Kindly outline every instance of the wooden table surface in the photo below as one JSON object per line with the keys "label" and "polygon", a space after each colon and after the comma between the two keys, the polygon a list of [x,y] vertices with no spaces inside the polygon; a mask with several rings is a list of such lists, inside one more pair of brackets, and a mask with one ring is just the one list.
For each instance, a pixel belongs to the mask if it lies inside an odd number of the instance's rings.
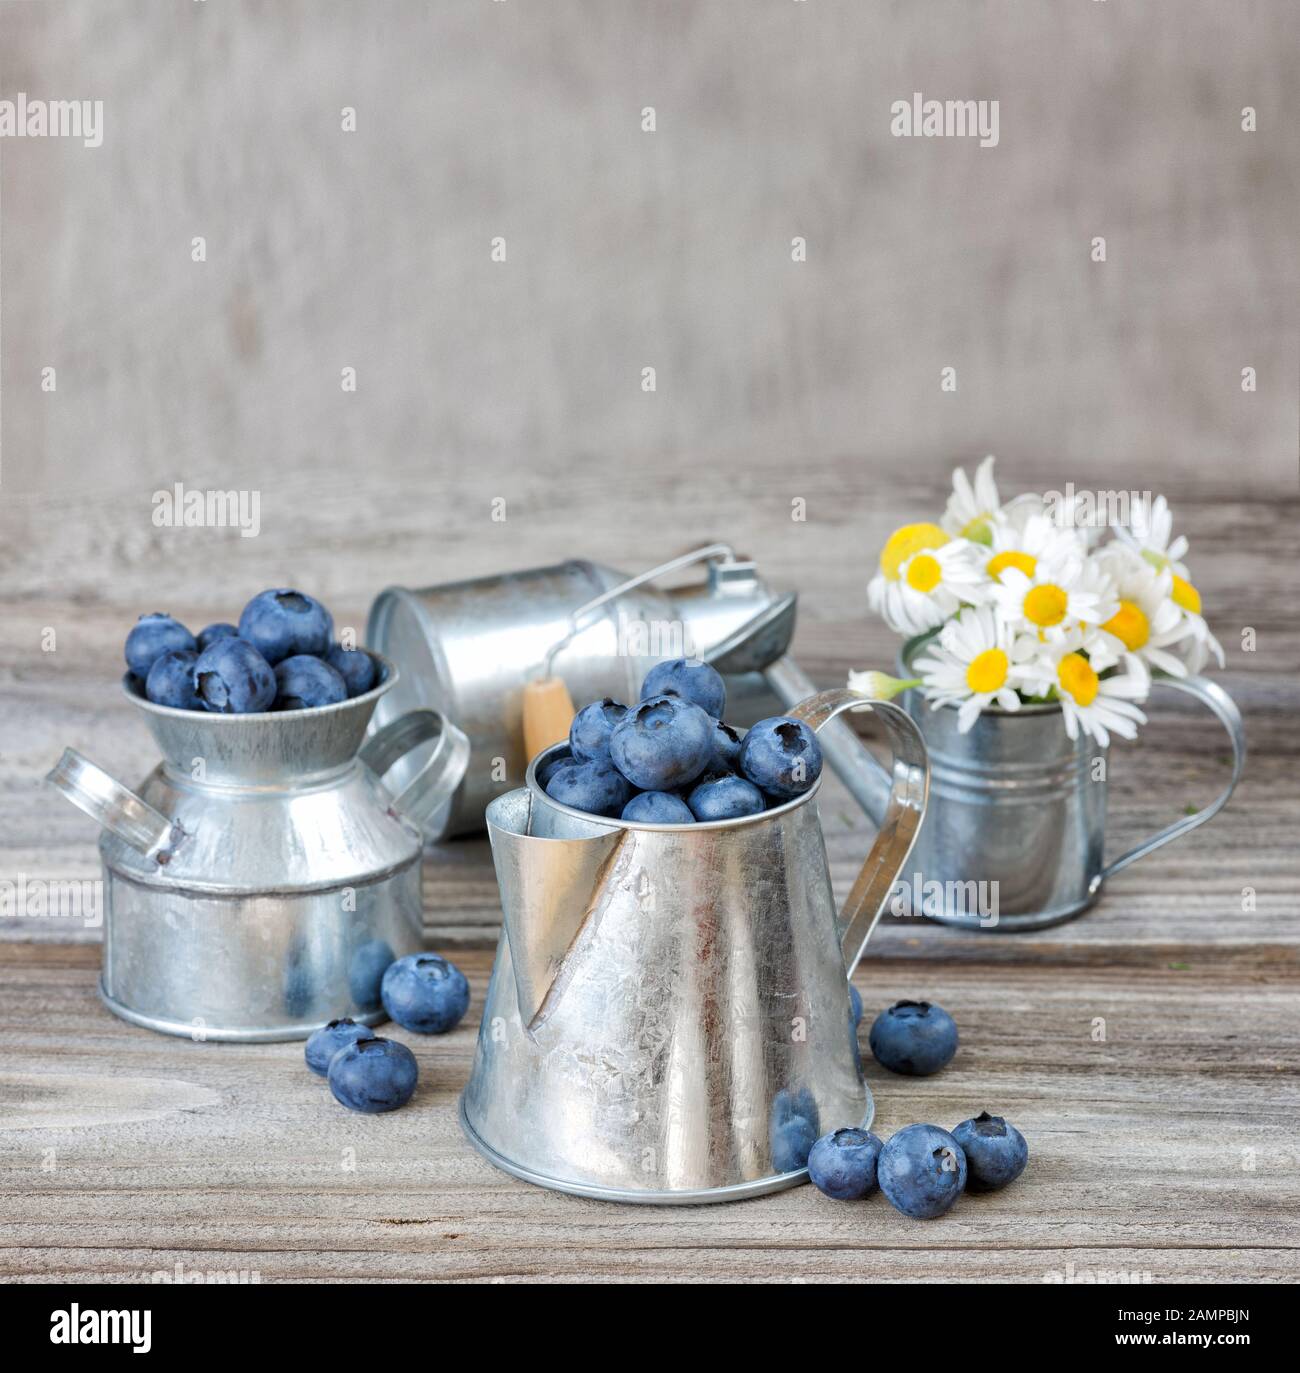
{"label": "wooden table surface", "polygon": [[[301,1046],[198,1044],[156,1036],[111,1018],[96,1000],[97,929],[0,912],[0,1278],[128,1278],[161,1270],[280,1279],[872,1280],[1091,1279],[1296,1281],[1300,1207],[1295,1124],[1300,1115],[1300,941],[1296,730],[1300,641],[1293,610],[1295,501],[1249,504],[1187,492],[1176,502],[1211,618],[1230,655],[1220,679],[1246,713],[1251,759],[1232,805],[1209,826],[1118,875],[1090,914],[1058,929],[1018,936],[971,935],[908,919],[882,921],[856,977],[869,1013],[904,995],[940,1001],[958,1020],[963,1046],[951,1067],[930,1080],[896,1079],[865,1058],[883,1135],[916,1119],[949,1126],[985,1108],[1015,1121],[1031,1144],[1030,1169],[1005,1193],[967,1198],[941,1221],[909,1222],[881,1200],[837,1205],[808,1188],[724,1207],[627,1208],[551,1194],[494,1171],[461,1139],[454,1104],[468,1072],[499,911],[485,841],[459,841],[429,854],[424,875],[430,943],[455,950],[475,993],[468,1022],[443,1039],[395,1033],[417,1053],[422,1081],[410,1107],[375,1119],[347,1114],[302,1066]],[[114,545],[115,591],[95,590],[75,564],[56,593],[42,592],[26,547],[7,542],[6,634],[0,642],[0,878],[95,876],[94,826],[39,784],[63,744],[74,743],[129,777],[147,769],[149,746],[125,705],[106,692],[124,623],[148,601],[141,549]],[[1214,794],[1227,750],[1209,718],[1173,701],[1158,708],[1139,742],[1113,751],[1108,843],[1112,852]],[[783,582],[820,591],[801,619],[795,652],[819,684],[838,684],[849,666],[886,665],[893,642],[862,608],[863,557],[780,543]],[[837,894],[846,892],[871,832],[832,777],[820,803]],[[411,518],[395,507],[391,559],[409,571],[345,579],[344,608],[361,621],[367,599],[383,582],[434,580]],[[171,607],[200,624],[239,602],[192,571]],[[899,487],[881,502],[861,543],[872,548],[890,523],[933,506],[938,493]],[[630,569],[670,552],[645,537],[619,552],[607,543],[591,552]],[[563,553],[540,536],[518,540],[497,565],[522,567]],[[56,671],[32,646],[51,621],[67,645]],[[344,575],[304,555],[309,590]],[[662,530],[673,508],[666,498],[645,524]]]}

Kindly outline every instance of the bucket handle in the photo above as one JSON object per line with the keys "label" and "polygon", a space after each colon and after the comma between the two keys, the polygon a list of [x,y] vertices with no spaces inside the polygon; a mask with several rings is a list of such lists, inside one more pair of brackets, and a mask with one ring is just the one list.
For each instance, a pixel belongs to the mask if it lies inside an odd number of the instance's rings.
{"label": "bucket handle", "polygon": [[892,750],[889,798],[871,849],[840,914],[841,947],[847,973],[851,978],[888,898],[915,843],[926,810],[929,785],[928,755],[921,733],[907,712],[891,703],[872,700],[856,692],[841,687],[814,695],[793,707],[789,712],[817,732],[846,710],[867,710],[881,718]]}
{"label": "bucket handle", "polygon": [[392,809],[400,812],[422,829],[440,830],[443,826],[435,821],[439,811],[447,809],[468,768],[470,746],[467,735],[438,712],[425,707],[410,711],[386,723],[367,738],[359,751],[359,759],[380,778],[402,757],[413,748],[436,739],[437,743],[428,760],[413,779],[391,802]]}
{"label": "bucket handle", "polygon": [[184,830],[75,749],[69,747],[45,778],[76,806],[132,848],[161,865],[166,864],[187,834]]}
{"label": "bucket handle", "polygon": [[734,552],[729,544],[715,543],[692,550],[624,580],[591,599],[570,614],[566,633],[547,653],[542,675],[544,679],[551,676],[555,659],[581,631],[592,614],[609,602],[649,582],[700,562],[734,558]]}
{"label": "bucket handle", "polygon": [[1089,887],[1089,896],[1094,896],[1109,877],[1166,844],[1188,833],[1212,819],[1225,805],[1233,793],[1242,773],[1246,756],[1245,730],[1240,711],[1230,696],[1217,684],[1201,676],[1182,678],[1163,676],[1153,679],[1153,686],[1165,686],[1192,696],[1206,706],[1218,719],[1228,734],[1232,749],[1232,771],[1226,786],[1208,806],[1171,824],[1129,850],[1094,876]]}

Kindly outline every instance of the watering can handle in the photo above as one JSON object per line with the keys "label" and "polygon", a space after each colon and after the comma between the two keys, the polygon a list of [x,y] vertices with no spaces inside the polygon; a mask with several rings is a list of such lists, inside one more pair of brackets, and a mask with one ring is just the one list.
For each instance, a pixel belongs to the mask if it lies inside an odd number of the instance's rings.
{"label": "watering can handle", "polygon": [[[828,716],[828,728],[818,732],[824,758],[870,820],[878,827],[883,823],[891,799],[893,778],[847,722],[838,720],[831,723]],[[768,686],[788,710],[817,692],[817,687],[790,655],[786,654],[763,670]],[[854,700],[854,708],[866,711],[861,697]]]}
{"label": "watering can handle", "polygon": [[423,829],[441,829],[433,822],[439,808],[447,808],[467,769],[471,747],[466,735],[436,710],[421,708],[412,710],[388,722],[369,736],[359,751],[359,759],[381,778],[396,762],[413,748],[433,740],[438,741],[430,757],[414,778],[392,802],[392,807]]}
{"label": "watering can handle", "polygon": [[141,798],[75,749],[68,748],[45,778],[76,806],[121,840],[146,857],[162,865],[167,863],[177,846],[186,836],[184,829],[164,816]]}
{"label": "watering can handle", "polygon": [[1164,828],[1107,865],[1092,879],[1089,894],[1095,894],[1107,878],[1164,845],[1188,833],[1213,818],[1229,800],[1240,778],[1246,758],[1246,746],[1244,726],[1239,710],[1232,698],[1218,685],[1203,677],[1193,676],[1188,678],[1156,677],[1152,685],[1168,687],[1196,698],[1216,716],[1228,734],[1232,749],[1232,772],[1226,786],[1207,807]]}
{"label": "watering can handle", "polygon": [[848,709],[867,710],[881,718],[892,750],[891,783],[887,806],[880,821],[876,838],[840,915],[842,952],[848,976],[852,975],[888,897],[914,845],[926,809],[929,784],[929,768],[926,748],[917,726],[905,711],[890,703],[874,701],[858,693],[842,688],[815,694],[791,709],[790,714],[818,731]]}

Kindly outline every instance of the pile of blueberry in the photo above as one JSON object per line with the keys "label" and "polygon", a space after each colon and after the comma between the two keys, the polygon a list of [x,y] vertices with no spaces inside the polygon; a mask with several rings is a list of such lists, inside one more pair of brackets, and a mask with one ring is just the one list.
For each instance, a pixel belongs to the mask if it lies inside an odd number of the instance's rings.
{"label": "pile of blueberry", "polygon": [[212,623],[195,636],[169,614],[142,615],[125,640],[125,663],[148,699],[158,705],[227,714],[243,714],[277,710],[296,710],[335,704],[370,690],[377,683],[377,663],[365,650],[345,648],[333,639],[334,625],[330,612],[313,597],[292,589],[269,589],[258,594],[243,608],[238,624]]}
{"label": "pile of blueberry", "polygon": [[[417,1060],[405,1044],[376,1035],[373,1030],[346,1017],[329,1022],[308,1037],[304,1056],[311,1071],[326,1077],[333,1096],[346,1108],[367,1113],[381,1113],[399,1108],[411,1098],[418,1080]],[[435,954],[418,953],[393,961],[384,972],[380,987],[382,1003],[389,1018],[407,1030],[423,1034],[443,1034],[455,1028],[469,1007],[470,991],[467,979],[455,965]]]}
{"label": "pile of blueberry", "polygon": [[568,752],[549,760],[537,776],[548,795],[561,803],[595,815],[653,824],[679,824],[734,819],[782,805],[809,790],[822,772],[822,754],[814,731],[793,717],[768,717],[742,734],[723,721],[727,695],[722,677],[705,662],[680,658],[659,663],[645,678],[638,703],[629,707],[607,698],[579,710],[570,729]]}
{"label": "pile of blueberry", "polygon": [[[808,1178],[826,1195],[838,1200],[857,1200],[878,1189],[897,1210],[913,1218],[931,1218],[946,1214],[964,1190],[987,1193],[1007,1185],[1019,1176],[1028,1162],[1028,1147],[1022,1134],[1005,1120],[986,1111],[948,1131],[930,1124],[911,1124],[894,1133],[887,1142],[860,1128],[840,1128],[817,1139],[807,1154]],[[957,1026],[941,1007],[925,1002],[901,1001],[879,1014],[871,1029],[870,1044],[877,1061],[888,1070],[911,1076],[929,1076],[950,1062],[958,1046]],[[853,996],[855,1020],[861,1019],[861,1001]]]}

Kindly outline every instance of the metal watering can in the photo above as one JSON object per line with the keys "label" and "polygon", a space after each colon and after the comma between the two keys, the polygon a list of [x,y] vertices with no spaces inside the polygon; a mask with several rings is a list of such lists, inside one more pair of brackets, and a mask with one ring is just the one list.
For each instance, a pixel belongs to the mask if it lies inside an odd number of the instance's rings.
{"label": "metal watering can", "polygon": [[[760,577],[754,562],[738,558],[727,544],[712,544],[673,559],[633,577],[585,560],[416,590],[391,586],[377,597],[370,611],[366,643],[399,664],[403,679],[378,708],[379,723],[412,708],[431,708],[457,724],[470,739],[471,763],[452,802],[425,830],[431,841],[483,829],[486,805],[521,781],[530,758],[524,742],[523,697],[529,679],[555,672],[579,704],[603,697],[633,701],[648,670],[665,657],[694,656],[710,661],[727,680],[729,722],[742,727],[790,707],[818,690],[787,652],[795,627],[796,595],[775,593]],[[823,749],[834,770],[856,777],[865,766],[863,747],[848,727],[836,726]],[[698,563],[707,568],[704,581],[664,592],[651,583]],[[418,748],[393,771],[399,785],[413,776],[426,760]]]}
{"label": "metal watering can", "polygon": [[893,754],[890,795],[878,836],[838,918],[815,800],[820,783],[795,800],[753,817],[690,825],[654,825],[596,818],[551,800],[537,783],[537,771],[561,746],[546,750],[528,766],[525,786],[490,802],[487,818],[504,914],[504,928],[486,1000],[471,1078],[461,1099],[462,1122],[471,1141],[491,1162],[518,1177],[563,1191],[621,1202],[688,1203],[734,1200],[804,1181],[808,1147],[823,1130],[872,1122],[873,1102],[862,1075],[847,983],[912,846],[927,805],[928,767],[920,733],[905,711],[838,689],[813,696],[791,712],[819,731],[847,708],[870,709],[883,723]]}
{"label": "metal watering can", "polygon": [[[382,660],[380,684],[363,695],[328,707],[232,716],[151,704],[127,678],[124,694],[144,718],[164,758],[135,793],[71,748],[46,778],[101,825],[105,925],[101,997],[112,1012],[146,1028],[200,1040],[265,1041],[304,1038],[325,1021],[345,1014],[371,1025],[384,1020],[378,983],[388,962],[421,948],[421,828],[447,802],[466,768],[468,741],[432,710],[400,715],[365,740],[375,705],[399,682],[396,668]],[[427,755],[421,770],[395,793],[382,780],[396,762],[417,746]]]}
{"label": "metal watering can", "polygon": [[[930,806],[899,893],[890,901],[890,910],[973,930],[1007,933],[1045,928],[1076,918],[1098,901],[1108,877],[1211,820],[1227,803],[1241,775],[1246,757],[1245,730],[1238,707],[1220,685],[1200,676],[1178,678],[1155,675],[1152,686],[1192,698],[1214,715],[1229,738],[1232,768],[1227,783],[1210,803],[1108,860],[1104,852],[1109,751],[1084,734],[1069,740],[1059,704],[1025,705],[1012,714],[994,708],[981,714],[968,734],[958,733],[956,706],[931,707],[919,691],[909,690],[900,698],[925,738],[932,775]],[[879,822],[890,805],[891,778],[869,752],[845,747],[836,752],[841,778],[870,818]],[[913,677],[911,665],[931,636],[920,636],[904,645],[896,669],[901,677]],[[848,729],[839,721],[827,731]]]}

